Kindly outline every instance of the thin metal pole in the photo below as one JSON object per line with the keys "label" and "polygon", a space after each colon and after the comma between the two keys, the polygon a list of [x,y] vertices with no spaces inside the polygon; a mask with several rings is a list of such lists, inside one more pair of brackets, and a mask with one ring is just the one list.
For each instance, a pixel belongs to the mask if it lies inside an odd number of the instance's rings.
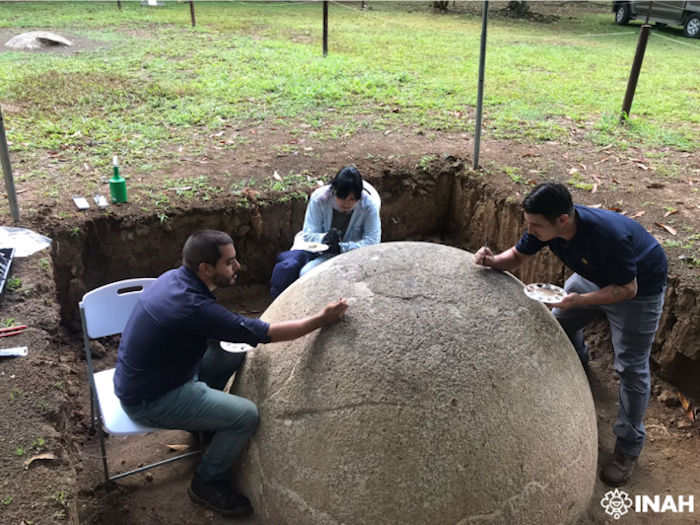
{"label": "thin metal pole", "polygon": [[195,27],[195,15],[194,4],[193,0],[190,0],[189,5],[190,3],[190,7],[191,21],[192,27]]}
{"label": "thin metal pole", "polygon": [[323,57],[327,56],[328,50],[328,1],[324,0],[323,5]]}
{"label": "thin metal pole", "polygon": [[625,123],[629,117],[632,104],[640,72],[651,27],[648,23],[641,26],[640,34],[633,62],[622,107],[620,118],[620,123]]}
{"label": "thin metal pole", "polygon": [[1,109],[0,110],[0,159],[4,175],[6,190],[10,206],[12,218],[17,223],[20,219],[19,209],[11,166],[8,146],[5,133],[4,122]]}
{"label": "thin metal pole", "polygon": [[475,130],[474,144],[473,167],[475,170],[479,168],[479,160],[482,118],[485,61],[487,34],[487,28],[489,1],[485,0],[483,4],[482,23],[482,27],[480,43],[480,55],[479,62],[478,85]]}

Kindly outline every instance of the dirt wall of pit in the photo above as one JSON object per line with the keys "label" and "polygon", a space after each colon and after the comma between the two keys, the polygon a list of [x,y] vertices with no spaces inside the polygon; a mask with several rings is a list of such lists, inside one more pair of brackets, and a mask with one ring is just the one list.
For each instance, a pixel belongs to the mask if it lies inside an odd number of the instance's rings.
{"label": "dirt wall of pit", "polygon": [[[220,200],[205,207],[169,211],[167,220],[162,220],[156,213],[131,216],[108,215],[86,221],[80,229],[67,229],[58,224],[49,227],[53,242],[52,252],[57,292],[64,324],[73,329],[80,329],[78,303],[85,292],[108,282],[131,277],[155,276],[180,264],[180,250],[187,237],[195,230],[205,228],[224,230],[232,235],[243,266],[238,279],[238,285],[268,284],[277,253],[290,248],[293,237],[303,223],[306,201],[300,198],[282,199],[283,195],[271,193],[233,197],[227,202]],[[487,242],[492,249],[500,251],[513,245],[523,231],[522,214],[519,204],[523,196],[505,192],[490,184],[485,175],[470,170],[458,159],[450,158],[434,162],[427,170],[408,165],[377,170],[369,179],[381,194],[382,241],[431,239],[472,251]],[[652,354],[652,361],[660,370],[661,375],[691,395],[700,395],[700,300],[700,283],[683,281],[671,272],[664,311]],[[522,281],[563,283],[568,273],[561,262],[548,251],[543,251],[515,273]]]}

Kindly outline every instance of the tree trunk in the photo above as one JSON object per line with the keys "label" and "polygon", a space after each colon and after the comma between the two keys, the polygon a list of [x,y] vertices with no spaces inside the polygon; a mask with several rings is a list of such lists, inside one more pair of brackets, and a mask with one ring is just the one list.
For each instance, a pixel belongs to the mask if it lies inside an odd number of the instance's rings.
{"label": "tree trunk", "polygon": [[445,1],[434,1],[432,2],[432,6],[433,8],[439,10],[444,11],[448,10],[449,0]]}

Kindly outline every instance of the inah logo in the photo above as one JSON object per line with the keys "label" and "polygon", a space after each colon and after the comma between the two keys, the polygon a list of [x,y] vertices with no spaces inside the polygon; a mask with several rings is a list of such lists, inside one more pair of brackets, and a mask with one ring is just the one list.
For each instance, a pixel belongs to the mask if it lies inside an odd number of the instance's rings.
{"label": "inah logo", "polygon": [[601,501],[601,505],[605,510],[606,513],[612,516],[617,520],[623,515],[627,513],[629,508],[632,507],[633,503],[626,492],[616,489],[613,491],[608,491]]}

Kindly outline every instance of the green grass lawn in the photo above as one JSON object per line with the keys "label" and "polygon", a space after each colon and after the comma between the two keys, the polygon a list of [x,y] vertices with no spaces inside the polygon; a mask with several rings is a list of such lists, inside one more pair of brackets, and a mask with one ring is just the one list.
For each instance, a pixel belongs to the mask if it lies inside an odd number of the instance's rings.
{"label": "green grass lawn", "polygon": [[[0,54],[0,105],[15,109],[3,113],[12,151],[30,163],[48,149],[75,148],[75,161],[107,167],[114,152],[128,157],[142,172],[160,167],[171,147],[181,145],[194,154],[203,145],[192,143],[193,130],[210,134],[230,122],[269,121],[281,116],[289,123],[307,122],[325,138],[363,127],[382,129],[399,123],[416,130],[472,131],[476,90],[481,19],[479,15],[432,13],[425,2],[416,2],[409,12],[406,5],[371,3],[373,9],[360,13],[358,4],[330,5],[329,57],[321,57],[321,4],[237,3],[196,2],[197,29],[190,28],[188,4],[169,0],[164,8],[142,8],[138,2],[124,2],[120,12],[114,2],[0,3],[0,27],[15,32],[43,29],[89,38],[102,46],[70,56],[7,51]],[[567,135],[567,126],[580,125],[595,143],[697,150],[700,146],[700,77],[697,66],[700,43],[680,36],[650,40],[628,127],[619,127],[617,120],[637,39],[637,26],[622,28],[612,25],[612,14],[601,3],[601,13],[547,24],[493,18],[489,26],[484,109],[486,136],[552,141]],[[332,109],[335,125],[319,125]]]}

